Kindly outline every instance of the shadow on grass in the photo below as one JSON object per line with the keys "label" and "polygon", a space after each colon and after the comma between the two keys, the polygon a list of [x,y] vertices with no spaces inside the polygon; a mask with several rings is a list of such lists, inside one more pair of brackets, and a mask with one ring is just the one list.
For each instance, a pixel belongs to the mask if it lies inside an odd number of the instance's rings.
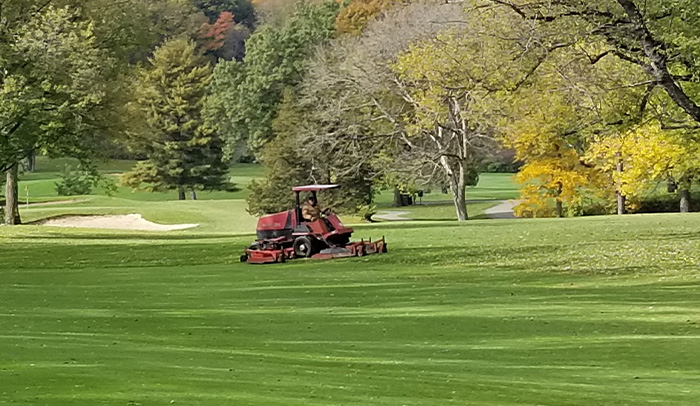
{"label": "shadow on grass", "polygon": [[145,234],[132,233],[120,235],[121,234],[81,234],[77,235],[63,234],[20,235],[16,235],[15,237],[22,240],[89,240],[103,240],[107,241],[116,240],[122,240],[126,241],[133,240],[144,240],[159,241],[157,240],[188,241],[195,242],[199,240],[250,238],[255,238],[255,234],[228,234],[224,233],[218,234],[180,234],[176,235],[168,234],[157,234],[153,233]]}
{"label": "shadow on grass", "polygon": [[45,270],[65,268],[78,268],[149,267],[154,266],[163,267],[230,264],[238,261],[246,245],[242,240],[235,243],[221,242],[217,243],[187,244],[102,244],[76,245],[71,243],[65,244],[51,244],[31,243],[13,247],[2,252],[3,260],[0,264],[0,269],[28,269]]}

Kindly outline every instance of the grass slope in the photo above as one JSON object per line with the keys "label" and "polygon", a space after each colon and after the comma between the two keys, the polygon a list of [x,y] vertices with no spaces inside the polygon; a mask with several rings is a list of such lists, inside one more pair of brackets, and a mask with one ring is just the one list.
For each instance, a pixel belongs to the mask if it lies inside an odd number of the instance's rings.
{"label": "grass slope", "polygon": [[0,228],[0,404],[63,405],[448,405],[634,405],[655,404],[696,405],[700,392],[700,233],[700,214],[544,220],[396,223],[359,227],[356,237],[386,235],[391,245],[387,255],[327,262],[295,261],[280,265],[254,266],[236,262],[249,238],[207,233],[179,232],[165,234],[42,229],[38,227]]}

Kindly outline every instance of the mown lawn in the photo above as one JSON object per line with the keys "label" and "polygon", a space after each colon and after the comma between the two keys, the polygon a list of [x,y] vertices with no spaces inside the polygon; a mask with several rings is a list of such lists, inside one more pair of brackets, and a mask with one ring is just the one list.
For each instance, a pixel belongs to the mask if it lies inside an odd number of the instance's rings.
{"label": "mown lawn", "polygon": [[[117,188],[108,192],[102,184],[92,190],[92,194],[88,196],[58,196],[56,189],[56,183],[61,181],[62,171],[65,165],[70,165],[74,170],[77,166],[77,161],[70,159],[48,159],[44,157],[38,157],[37,172],[21,173],[19,185],[20,199],[23,204],[28,196],[30,203],[74,199],[83,200],[88,199],[92,196],[104,197],[108,196],[123,199],[137,201],[154,202],[177,200],[177,191],[151,192],[118,186],[119,174],[129,171],[137,161],[119,160],[111,160],[103,162],[98,162],[98,169],[104,175],[105,179],[114,184]],[[235,185],[238,190],[232,192],[224,191],[198,191],[198,199],[203,200],[241,200],[246,198],[249,192],[247,187],[251,180],[261,176],[262,172],[261,166],[256,164],[234,164],[229,170],[229,180]]]}
{"label": "mown lawn", "polygon": [[[501,200],[516,199],[519,195],[519,190],[514,178],[515,174],[503,173],[482,173],[479,182],[476,186],[467,187],[466,196],[468,200]],[[452,203],[452,197],[450,193],[444,194],[438,189],[433,189],[426,192],[420,200],[423,202],[444,202],[448,204]],[[390,207],[393,202],[393,190],[382,190],[376,198],[377,205],[382,208]]]}
{"label": "mown lawn", "polygon": [[[177,201],[175,191],[156,193],[120,187],[108,195],[102,187],[96,187],[91,195],[73,196],[58,196],[56,192],[56,182],[60,181],[61,170],[67,165],[77,168],[77,161],[69,159],[50,159],[38,157],[36,172],[21,174],[19,186],[22,218],[25,223],[36,222],[47,218],[68,215],[140,214],[150,221],[166,224],[196,223],[200,225],[196,231],[209,232],[252,233],[257,220],[246,212],[247,204],[245,200],[249,192],[247,188],[251,181],[264,175],[262,167],[257,164],[234,164],[229,171],[230,179],[240,190],[233,192],[219,191],[198,193],[198,201]],[[518,197],[512,174],[482,174],[479,186],[468,188],[470,218],[485,218],[484,211],[496,204],[494,200]],[[454,220],[456,216],[450,195],[433,191],[424,196],[423,200],[429,205],[418,205],[394,209],[409,212],[405,217],[417,220]],[[118,159],[98,163],[98,168],[104,176],[114,182],[118,181],[118,174],[128,171],[136,162]],[[377,204],[383,211],[390,207],[393,198],[392,191],[381,191],[376,197]],[[363,221],[358,217],[343,215],[344,222],[351,224]],[[60,200],[64,203],[26,207],[27,195],[30,203],[54,203]]]}
{"label": "mown lawn", "polygon": [[239,254],[252,237],[190,231],[163,234],[43,229],[39,227],[0,227],[0,404],[63,405],[495,405],[697,405],[700,385],[700,214],[541,220],[394,223],[358,227],[356,237],[387,235],[390,251],[387,255],[332,261],[298,261],[280,265],[258,266],[237,263]]}

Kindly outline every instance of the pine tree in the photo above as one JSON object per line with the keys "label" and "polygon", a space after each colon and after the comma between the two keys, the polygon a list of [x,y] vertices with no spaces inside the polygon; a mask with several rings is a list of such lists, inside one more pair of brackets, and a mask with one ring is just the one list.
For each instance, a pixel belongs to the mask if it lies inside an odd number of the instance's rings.
{"label": "pine tree", "polygon": [[134,137],[132,146],[146,152],[148,159],[139,163],[133,171],[124,175],[121,183],[135,188],[144,187],[149,190],[178,190],[179,200],[184,200],[186,190],[190,191],[192,199],[196,199],[196,190],[218,190],[231,188],[226,177],[227,168],[223,161],[223,142],[205,122],[201,113],[212,71],[205,58],[196,52],[196,47],[193,42],[184,40],[171,40],[162,45],[150,60],[151,67],[141,71],[135,92],[137,112],[144,116],[145,128]]}

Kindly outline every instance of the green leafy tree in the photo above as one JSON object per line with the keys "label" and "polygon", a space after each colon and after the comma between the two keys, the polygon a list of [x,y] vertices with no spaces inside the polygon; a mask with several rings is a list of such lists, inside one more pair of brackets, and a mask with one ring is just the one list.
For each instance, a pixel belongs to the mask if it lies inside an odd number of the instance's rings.
{"label": "green leafy tree", "polygon": [[341,185],[340,189],[325,192],[323,196],[323,205],[337,211],[354,213],[362,206],[366,207],[371,205],[374,192],[372,177],[372,168],[366,163],[356,161],[354,155],[338,150],[343,144],[329,142],[327,137],[316,138],[312,135],[324,131],[324,124],[315,113],[313,107],[304,103],[289,87],[285,92],[279,115],[272,123],[276,137],[262,148],[261,159],[265,167],[265,176],[262,180],[253,182],[250,186],[251,193],[248,198],[249,212],[258,215],[286,210],[294,205],[293,196],[290,190],[293,186],[311,183],[320,184],[336,183]]}
{"label": "green leafy tree", "polygon": [[185,191],[189,190],[193,199],[196,199],[196,190],[209,190],[230,188],[226,176],[227,168],[223,161],[223,143],[211,128],[205,124],[201,113],[211,75],[211,68],[204,57],[197,53],[194,42],[183,40],[172,40],[157,49],[150,61],[151,66],[141,71],[136,86],[137,112],[145,116],[146,128],[132,138],[132,147],[146,152],[148,160],[139,163],[132,172],[125,174],[122,180],[123,184],[136,188],[145,184],[145,188],[151,190],[178,190],[179,199],[185,199]]}
{"label": "green leafy tree", "polygon": [[[641,68],[646,72],[648,82],[663,90],[681,113],[680,120],[688,121],[696,128],[700,122],[700,79],[698,67],[700,59],[700,2],[693,0],[599,0],[590,1],[566,0],[553,2],[534,0],[515,1],[489,0],[481,1],[472,1],[480,11],[490,2],[495,8],[513,12],[534,25],[532,41],[542,37],[538,34],[548,31],[574,48],[586,44],[596,44],[587,57],[591,64],[595,64],[606,56],[611,56],[626,64]],[[556,31],[549,30],[551,26],[557,27]],[[630,81],[629,86],[640,85]]]}
{"label": "green leafy tree", "polygon": [[[260,153],[260,159],[265,169],[264,178],[260,180],[253,180],[249,186],[250,193],[247,199],[248,207],[248,212],[254,215],[260,215],[278,212],[290,209],[294,204],[294,197],[291,190],[292,186],[314,183],[311,175],[313,167],[311,160],[295,148],[296,142],[296,134],[292,132],[282,131],[271,141],[264,146]],[[285,120],[286,125],[303,125],[299,119],[303,117],[291,105],[281,109],[279,117]]]}
{"label": "green leafy tree", "polygon": [[95,118],[103,103],[108,87],[102,78],[109,76],[107,67],[112,63],[112,59],[99,45],[91,24],[81,20],[77,10],[69,8],[56,8],[45,4],[38,7],[3,7],[3,22],[0,27],[0,170],[7,173],[6,194],[6,223],[11,224],[20,223],[17,199],[17,170],[19,162],[36,151],[51,155],[70,155],[87,162],[100,144],[99,133],[94,131],[97,126]]}
{"label": "green leafy tree", "polygon": [[229,145],[236,145],[240,140],[244,140],[256,151],[273,138],[272,122],[276,118],[284,87],[297,85],[302,79],[306,68],[306,61],[316,45],[331,37],[334,32],[334,20],[339,7],[336,2],[326,2],[316,5],[300,4],[290,18],[280,27],[267,25],[260,28],[251,36],[246,45],[246,55],[243,62],[234,61],[221,63],[216,66],[212,86],[212,97],[208,106],[209,116],[226,138]]}

